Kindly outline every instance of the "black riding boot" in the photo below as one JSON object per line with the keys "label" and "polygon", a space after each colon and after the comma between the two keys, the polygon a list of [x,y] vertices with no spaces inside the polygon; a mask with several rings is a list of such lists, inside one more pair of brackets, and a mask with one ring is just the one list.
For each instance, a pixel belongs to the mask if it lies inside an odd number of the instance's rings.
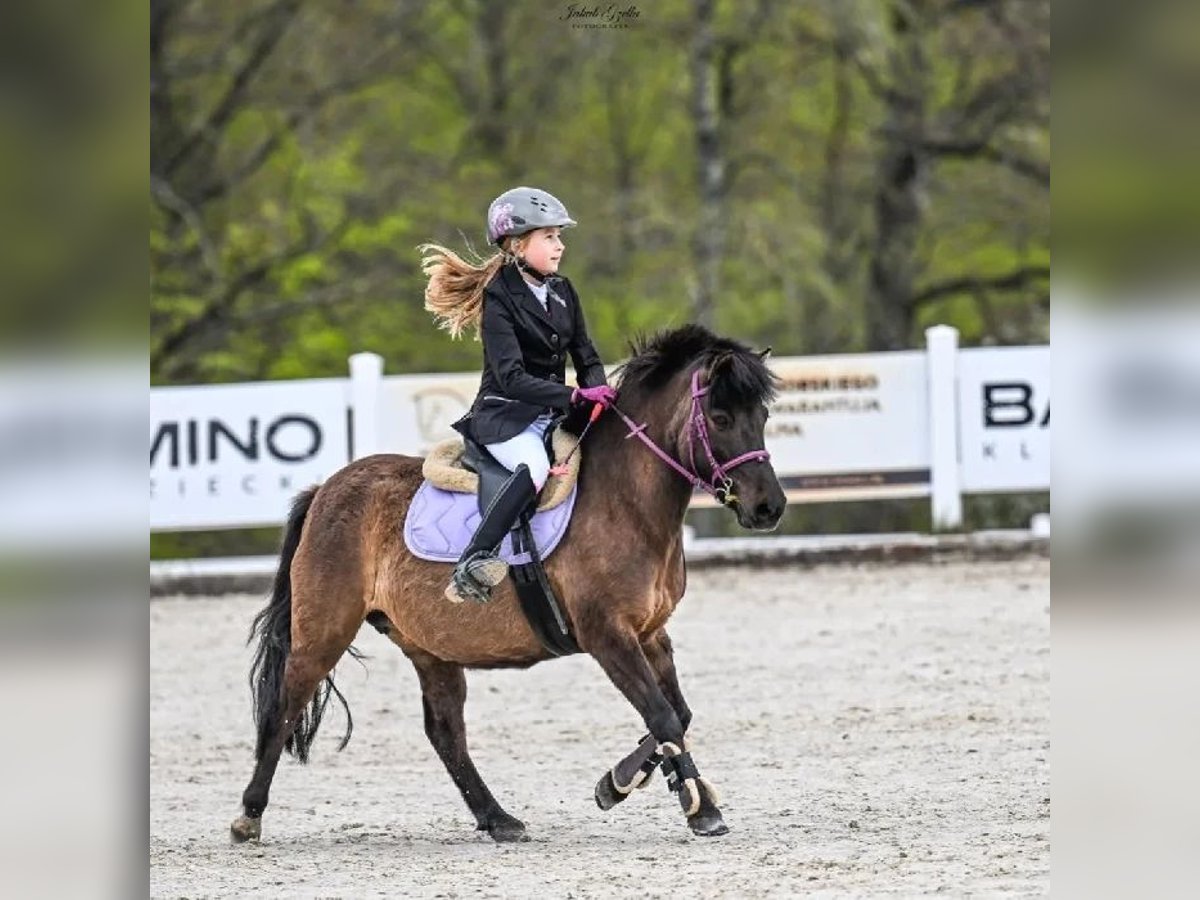
{"label": "black riding boot", "polygon": [[507,563],[495,553],[506,535],[516,523],[521,513],[535,497],[536,490],[527,466],[522,464],[502,485],[483,514],[479,526],[455,567],[451,581],[445,592],[445,597],[455,603],[470,598],[483,604],[491,600],[491,589],[502,582],[508,571]]}

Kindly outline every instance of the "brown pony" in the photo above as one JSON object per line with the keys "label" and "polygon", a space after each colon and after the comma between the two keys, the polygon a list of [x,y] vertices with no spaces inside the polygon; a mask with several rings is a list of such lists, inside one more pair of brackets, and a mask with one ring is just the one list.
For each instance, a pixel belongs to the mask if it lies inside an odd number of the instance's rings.
{"label": "brown pony", "polygon": [[[617,376],[619,414],[606,411],[585,436],[576,504],[569,529],[545,567],[577,644],[595,660],[642,717],[649,732],[633,752],[604,775],[596,789],[596,801],[607,810],[661,765],[694,833],[705,835],[726,833],[714,788],[698,773],[684,740],[692,716],[679,687],[665,624],[686,591],[682,527],[694,486],[629,432],[623,414],[646,425],[644,436],[711,486],[719,483],[718,496],[745,528],[773,529],[784,511],[785,497],[763,448],[767,407],[778,385],[760,353],[692,324],[636,342]],[[254,622],[250,638],[259,637],[251,677],[257,735],[255,770],[242,798],[244,812],[230,826],[235,842],[258,837],[272,779],[284,748],[304,763],[331,694],[346,705],[330,674],[366,620],[395,642],[416,667],[423,696],[425,732],[478,823],[497,841],[525,840],[525,825],[501,809],[468,755],[464,722],[465,668],[526,667],[550,658],[529,627],[509,579],[496,588],[490,604],[449,604],[442,596],[452,566],[418,559],[407,551],[402,527],[406,511],[423,478],[421,458],[383,453],[355,461],[293,501],[272,596]],[[721,465],[749,453],[748,461],[722,476]]]}

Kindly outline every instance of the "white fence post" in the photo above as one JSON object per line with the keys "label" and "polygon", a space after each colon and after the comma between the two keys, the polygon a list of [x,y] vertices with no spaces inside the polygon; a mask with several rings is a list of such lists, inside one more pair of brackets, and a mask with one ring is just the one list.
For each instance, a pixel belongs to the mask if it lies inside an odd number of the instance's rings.
{"label": "white fence post", "polygon": [[383,368],[383,357],[370,351],[353,354],[349,359],[350,377],[350,401],[352,412],[352,437],[353,455],[355,459],[371,455],[379,451],[379,399]]}
{"label": "white fence post", "polygon": [[935,531],[960,529],[962,525],[962,506],[958,446],[957,360],[959,332],[951,326],[938,325],[926,329],[930,424],[932,525]]}

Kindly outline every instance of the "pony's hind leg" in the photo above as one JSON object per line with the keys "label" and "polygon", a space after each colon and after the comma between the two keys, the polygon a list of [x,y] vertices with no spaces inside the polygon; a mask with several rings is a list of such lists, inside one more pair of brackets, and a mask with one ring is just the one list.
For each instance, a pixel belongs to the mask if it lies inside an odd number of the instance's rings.
{"label": "pony's hind leg", "polygon": [[496,842],[528,841],[524,824],[503,810],[483,781],[469,755],[466,742],[464,711],[466,695],[466,680],[462,666],[442,661],[428,654],[405,650],[417,671],[422,692],[425,728],[427,736],[475,818],[478,830],[486,830]]}
{"label": "pony's hind leg", "polygon": [[[293,743],[293,751],[302,761],[307,762],[308,745],[297,746],[294,739],[297,728],[303,724],[313,730],[314,726],[308,725],[316,710],[305,720],[305,706],[316,699],[315,706],[323,707],[325,698],[316,698],[318,689],[344,650],[343,647],[329,665],[314,660],[293,655],[287,660],[280,706],[283,713],[263,744],[252,776],[242,796],[243,814],[235,819],[231,826],[231,838],[237,843],[261,837],[261,816],[268,803],[270,787],[285,745]],[[330,683],[326,690],[336,690]]]}
{"label": "pony's hind leg", "polygon": [[286,747],[302,764],[308,761],[309,750],[331,694],[341,701],[347,715],[347,730],[339,748],[346,746],[352,727],[348,707],[329,674],[350,646],[362,621],[349,604],[336,611],[329,609],[323,610],[325,618],[312,615],[299,617],[293,636],[289,603],[288,615],[277,617],[274,634],[266,630],[259,636],[265,649],[263,667],[257,670],[259,695],[256,701],[258,725],[255,770],[242,796],[243,813],[231,825],[231,838],[237,843],[261,837],[261,817],[268,803],[269,792],[282,752]]}

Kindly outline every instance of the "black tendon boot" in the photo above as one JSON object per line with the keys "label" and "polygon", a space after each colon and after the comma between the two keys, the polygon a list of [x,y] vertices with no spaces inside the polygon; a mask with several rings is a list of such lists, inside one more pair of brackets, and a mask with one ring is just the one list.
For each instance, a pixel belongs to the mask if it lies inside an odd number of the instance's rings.
{"label": "black tendon boot", "polygon": [[491,599],[491,589],[502,582],[508,571],[507,563],[497,555],[496,551],[505,536],[517,521],[521,513],[536,495],[536,489],[526,465],[522,464],[502,485],[483,514],[479,526],[455,567],[451,581],[445,592],[445,597],[452,602],[461,602],[467,598],[484,604]]}

